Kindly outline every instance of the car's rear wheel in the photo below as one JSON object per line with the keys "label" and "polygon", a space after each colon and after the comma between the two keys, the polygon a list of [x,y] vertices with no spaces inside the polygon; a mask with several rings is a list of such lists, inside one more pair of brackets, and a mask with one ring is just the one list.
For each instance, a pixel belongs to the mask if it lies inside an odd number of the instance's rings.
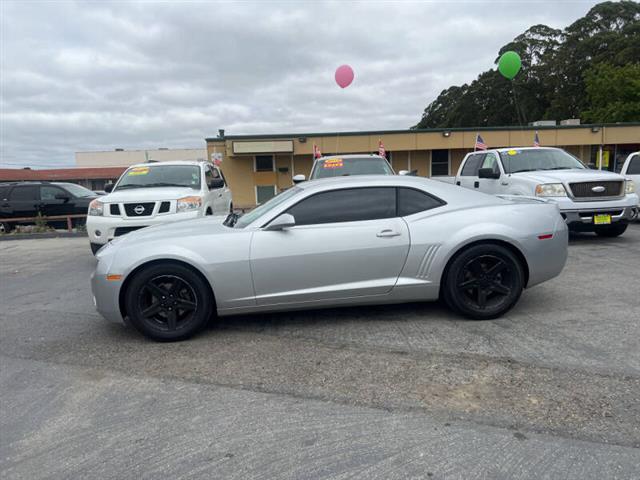
{"label": "car's rear wheel", "polygon": [[209,286],[200,276],[187,267],[179,264],[168,263],[153,265],[137,273],[128,284],[125,294],[126,308],[130,323],[145,336],[151,339],[161,341],[177,341],[191,337],[205,326],[212,312],[213,300]]}
{"label": "car's rear wheel", "polygon": [[512,308],[518,300],[524,287],[524,271],[519,259],[508,249],[496,244],[479,244],[471,247],[463,251],[456,256],[449,267],[444,280],[443,295],[446,302],[452,309],[467,317],[478,320],[497,318]]}
{"label": "car's rear wheel", "polygon": [[604,226],[596,226],[595,231],[596,235],[603,237],[616,237],[622,235],[626,230],[629,224],[625,222],[623,223],[618,223],[610,225]]}

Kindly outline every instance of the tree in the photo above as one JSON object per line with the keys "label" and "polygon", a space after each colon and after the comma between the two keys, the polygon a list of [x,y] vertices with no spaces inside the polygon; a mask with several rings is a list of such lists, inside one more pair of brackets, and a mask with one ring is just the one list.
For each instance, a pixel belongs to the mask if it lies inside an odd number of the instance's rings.
{"label": "tree", "polygon": [[[617,67],[640,63],[640,4],[629,0],[618,2],[606,2],[596,5],[583,17],[561,31],[544,25],[534,25],[499,50],[497,60],[505,51],[514,50],[521,56],[522,70],[511,83],[502,77],[494,68],[481,74],[470,85],[454,86],[446,89],[424,110],[421,120],[414,128],[459,127],[501,125],[515,125],[541,119],[559,119],[579,117],[583,112],[589,112],[589,119],[599,116],[592,109],[591,98],[586,85],[587,72],[604,63]],[[610,121],[624,121],[609,114]],[[618,108],[613,111],[622,114],[622,110]],[[515,95],[518,100],[516,110]]]}
{"label": "tree", "polygon": [[602,123],[633,121],[640,121],[640,63],[618,66],[603,63],[591,68],[585,75],[586,91],[590,108],[582,113],[583,117],[587,122]]}

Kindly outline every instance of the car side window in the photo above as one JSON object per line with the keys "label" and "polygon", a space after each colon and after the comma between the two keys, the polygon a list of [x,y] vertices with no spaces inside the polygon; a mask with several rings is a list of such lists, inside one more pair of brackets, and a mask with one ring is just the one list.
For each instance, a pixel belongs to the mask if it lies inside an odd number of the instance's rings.
{"label": "car side window", "polygon": [[636,155],[631,158],[626,174],[636,175],[640,174],[640,155]]}
{"label": "car side window", "polygon": [[55,196],[59,194],[63,194],[70,197],[70,195],[61,189],[57,187],[51,186],[41,186],[40,189],[41,200],[55,200]]}
{"label": "car side window", "polygon": [[17,186],[12,190],[10,199],[13,201],[24,201],[39,200],[39,186]]}
{"label": "car side window", "polygon": [[287,213],[293,215],[297,225],[308,225],[373,220],[387,218],[392,218],[396,216],[396,193],[394,187],[364,187],[329,191],[316,194],[301,201],[289,209]]}
{"label": "car side window", "polygon": [[212,171],[213,178],[218,179],[222,178],[221,177],[220,172],[217,168],[213,168]]}
{"label": "car side window", "polygon": [[406,216],[423,211],[424,211],[444,205],[446,203],[441,200],[431,196],[425,192],[416,189],[400,187],[397,192],[397,212],[398,216]]}
{"label": "car side window", "polygon": [[8,186],[0,186],[0,200],[8,200],[10,187]]}
{"label": "car side window", "polygon": [[492,153],[488,153],[484,159],[480,168],[490,168],[492,169],[494,173],[500,173],[500,171],[497,157]]}
{"label": "car side window", "polygon": [[212,179],[213,181],[214,176],[210,168],[211,167],[206,166],[205,169],[205,180],[207,187],[210,183]]}
{"label": "car side window", "polygon": [[228,184],[224,175],[221,169],[217,168],[217,171],[219,171],[220,175],[223,180],[225,184],[225,185],[229,185]]}
{"label": "car side window", "polygon": [[470,156],[469,156],[461,172],[461,176],[477,176],[479,167],[481,163],[485,158],[486,154],[475,154]]}

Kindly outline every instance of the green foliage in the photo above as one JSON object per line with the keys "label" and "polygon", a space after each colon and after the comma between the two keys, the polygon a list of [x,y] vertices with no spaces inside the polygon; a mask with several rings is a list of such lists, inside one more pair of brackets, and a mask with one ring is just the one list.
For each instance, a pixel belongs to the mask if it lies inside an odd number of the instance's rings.
{"label": "green foliage", "polygon": [[[640,121],[636,102],[639,85],[632,80],[638,76],[632,65],[640,64],[640,3],[632,1],[607,2],[594,6],[586,15],[563,30],[554,29],[544,25],[535,25],[501,48],[495,61],[505,52],[512,50],[521,55],[522,69],[512,81],[508,81],[493,69],[481,74],[471,84],[451,87],[445,90],[425,109],[421,120],[414,128],[493,126],[515,125],[541,119],[579,118],[583,113],[585,121],[626,121]],[[622,82],[611,92],[613,105],[608,106],[604,93],[606,89],[612,89],[613,80],[605,87],[597,72],[601,64],[608,64],[608,74],[615,72],[617,81]],[[631,76],[626,79],[623,72],[628,72]],[[514,103],[514,94],[517,99],[518,110]]]}
{"label": "green foliage", "polygon": [[591,68],[585,74],[585,80],[589,109],[582,112],[582,116],[586,121],[596,123],[608,123],[615,122],[636,121],[640,120],[640,63],[626,65],[617,67],[603,62]]}

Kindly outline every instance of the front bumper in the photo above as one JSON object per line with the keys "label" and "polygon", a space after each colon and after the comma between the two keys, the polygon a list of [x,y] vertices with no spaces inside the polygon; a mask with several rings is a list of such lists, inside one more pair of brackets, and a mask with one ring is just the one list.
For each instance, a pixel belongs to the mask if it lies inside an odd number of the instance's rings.
{"label": "front bumper", "polygon": [[123,282],[122,280],[115,281],[107,279],[108,270],[110,262],[99,259],[95,270],[91,276],[91,287],[94,303],[97,311],[106,319],[113,322],[125,323],[120,310],[119,299],[120,288]]}
{"label": "front bumper", "polygon": [[88,216],[86,226],[90,242],[103,245],[116,238],[116,228],[141,228],[161,224],[197,218],[203,215],[201,211],[192,211],[190,212],[185,212],[145,217],[133,218],[125,218],[113,216]]}
{"label": "front bumper", "polygon": [[640,213],[638,195],[631,194],[617,200],[610,200],[583,202],[577,202],[569,198],[555,198],[551,199],[558,205],[562,216],[567,224],[571,226],[584,226],[593,225],[593,216],[597,214],[610,214],[612,223],[623,221],[631,221],[637,218]]}

